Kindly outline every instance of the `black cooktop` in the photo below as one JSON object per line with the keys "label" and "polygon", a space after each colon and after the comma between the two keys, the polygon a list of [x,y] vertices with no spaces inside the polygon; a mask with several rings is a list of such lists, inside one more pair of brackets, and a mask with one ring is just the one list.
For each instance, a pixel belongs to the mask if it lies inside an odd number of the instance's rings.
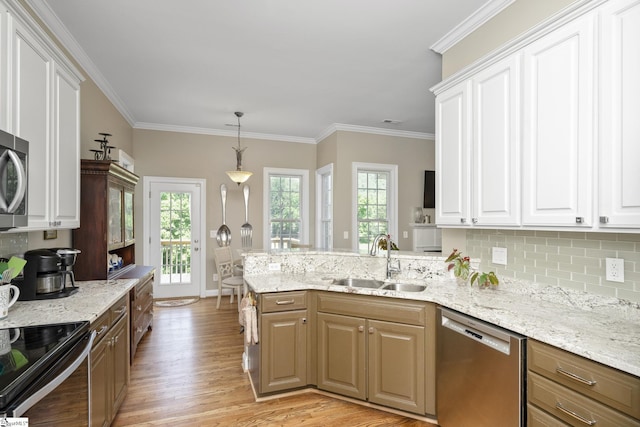
{"label": "black cooktop", "polygon": [[89,322],[82,322],[0,329],[0,408],[4,408],[22,391],[48,370],[66,354],[89,330]]}

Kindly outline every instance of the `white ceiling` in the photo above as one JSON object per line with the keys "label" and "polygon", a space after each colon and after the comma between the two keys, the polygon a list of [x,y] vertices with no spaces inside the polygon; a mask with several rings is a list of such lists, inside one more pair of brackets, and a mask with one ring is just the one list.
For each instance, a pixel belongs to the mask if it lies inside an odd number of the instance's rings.
{"label": "white ceiling", "polygon": [[[490,4],[503,3],[495,0],[228,0],[27,0],[134,128],[141,128],[229,134],[237,131],[225,125],[238,123],[233,111],[243,111],[242,127],[243,135],[283,137],[313,143],[335,126],[380,128],[399,133],[434,134],[434,99],[428,88],[441,81],[441,56],[429,48],[462,23],[470,27],[486,18]],[[398,120],[398,124],[384,124],[385,119]]]}

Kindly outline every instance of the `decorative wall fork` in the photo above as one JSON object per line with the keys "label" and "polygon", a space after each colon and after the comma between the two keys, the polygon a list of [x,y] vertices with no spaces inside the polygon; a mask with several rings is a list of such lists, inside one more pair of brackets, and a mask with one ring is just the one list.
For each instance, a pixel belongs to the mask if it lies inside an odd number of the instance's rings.
{"label": "decorative wall fork", "polygon": [[243,249],[250,249],[252,246],[252,227],[248,220],[248,210],[249,192],[250,190],[248,185],[243,185],[243,191],[245,207],[245,223],[241,227],[240,233],[241,235],[241,243]]}

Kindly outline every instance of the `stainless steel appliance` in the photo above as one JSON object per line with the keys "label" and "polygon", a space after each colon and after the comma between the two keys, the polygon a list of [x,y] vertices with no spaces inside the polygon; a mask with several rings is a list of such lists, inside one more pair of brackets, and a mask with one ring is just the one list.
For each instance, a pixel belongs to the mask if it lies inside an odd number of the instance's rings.
{"label": "stainless steel appliance", "polygon": [[525,337],[452,310],[439,307],[437,311],[437,373],[436,377],[437,417],[439,425],[443,427],[471,426],[476,427],[512,427],[525,426],[526,407],[525,390],[525,352],[526,344]]}
{"label": "stainless steel appliance", "polygon": [[5,230],[16,227],[27,225],[28,219],[27,201],[28,197],[28,161],[29,143],[22,139],[6,132],[0,130],[0,230]]}
{"label": "stainless steel appliance", "polygon": [[[55,248],[51,249],[38,249],[25,252],[24,258],[27,262],[24,268],[23,276],[15,278],[13,282],[20,290],[19,300],[30,300],[60,298],[69,296],[77,291],[73,276],[72,267],[75,262],[76,256],[79,251],[71,249],[61,248]],[[70,286],[67,286],[67,276],[70,276]]]}
{"label": "stainless steel appliance", "polygon": [[88,401],[89,383],[88,357],[96,332],[89,332],[89,322],[61,324],[4,329],[0,329],[0,334],[11,338],[8,342],[0,338],[0,410],[0,418],[9,417],[28,417],[30,426],[44,425],[48,426],[59,425],[87,426],[89,418],[89,405]]}

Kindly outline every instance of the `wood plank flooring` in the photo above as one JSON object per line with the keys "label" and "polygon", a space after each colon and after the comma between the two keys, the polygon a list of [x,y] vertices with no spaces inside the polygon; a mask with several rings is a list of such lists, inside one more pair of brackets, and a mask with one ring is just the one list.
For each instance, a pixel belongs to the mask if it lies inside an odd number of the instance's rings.
{"label": "wood plank flooring", "polygon": [[220,311],[215,308],[216,298],[208,298],[187,306],[177,307],[154,307],[154,328],[140,343],[131,371],[131,382],[127,396],[112,425],[117,426],[322,426],[436,426],[431,424],[313,393],[307,393],[260,402],[255,402],[247,374],[243,372],[241,364],[243,344],[239,329],[236,305],[229,304],[228,298],[223,299]]}

